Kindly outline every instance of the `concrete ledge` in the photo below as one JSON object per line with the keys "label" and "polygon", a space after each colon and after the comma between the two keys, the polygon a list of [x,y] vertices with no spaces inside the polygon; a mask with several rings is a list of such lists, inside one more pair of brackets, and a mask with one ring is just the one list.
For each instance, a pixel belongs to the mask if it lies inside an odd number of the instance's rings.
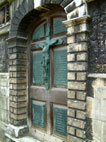
{"label": "concrete ledge", "polygon": [[106,73],[92,73],[88,74],[88,77],[91,78],[106,78]]}

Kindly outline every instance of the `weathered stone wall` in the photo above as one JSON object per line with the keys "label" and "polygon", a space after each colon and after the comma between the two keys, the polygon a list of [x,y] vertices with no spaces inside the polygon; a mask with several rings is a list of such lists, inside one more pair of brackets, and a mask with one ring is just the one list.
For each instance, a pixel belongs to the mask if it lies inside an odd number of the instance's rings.
{"label": "weathered stone wall", "polygon": [[104,74],[100,75],[102,74],[90,74],[89,77],[90,77],[89,84],[89,92],[88,90],[89,97],[87,99],[87,114],[89,122],[91,122],[91,126],[92,127],[88,126],[88,130],[91,135],[90,135],[89,139],[93,139],[94,142],[105,142],[106,138],[106,75]]}
{"label": "weathered stone wall", "polygon": [[90,26],[90,30],[89,39],[90,43],[89,54],[89,72],[106,72],[106,1],[102,0],[96,1],[88,4],[89,12],[89,13],[91,17],[92,18],[90,24],[89,22]]}
{"label": "weathered stone wall", "polygon": [[106,41],[106,1],[100,0],[102,1],[98,0],[96,1],[94,1],[88,4],[89,13],[91,17],[91,19],[89,22],[89,52],[88,50],[89,56],[89,61],[88,59],[89,65],[88,85],[88,89],[87,106],[87,139],[96,142],[105,142],[106,140],[106,133],[105,135],[106,127],[106,84]]}
{"label": "weathered stone wall", "polygon": [[9,74],[7,73],[0,73],[0,142],[5,142],[5,135],[4,137],[5,130],[9,121]]}
{"label": "weathered stone wall", "polygon": [[8,70],[8,55],[7,44],[6,40],[8,36],[1,36],[0,39],[0,72],[7,72]]}

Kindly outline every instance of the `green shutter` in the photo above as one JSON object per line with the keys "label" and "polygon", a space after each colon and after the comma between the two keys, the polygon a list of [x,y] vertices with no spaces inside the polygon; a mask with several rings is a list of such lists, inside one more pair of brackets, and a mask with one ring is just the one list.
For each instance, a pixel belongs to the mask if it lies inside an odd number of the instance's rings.
{"label": "green shutter", "polygon": [[58,105],[54,105],[53,114],[53,126],[54,132],[62,135],[67,136],[67,109],[68,108],[64,107],[59,106],[58,108]]}
{"label": "green shutter", "polygon": [[41,102],[33,101],[32,104],[33,120],[33,123],[38,126],[44,128],[45,124],[44,125],[45,119],[45,104]]}
{"label": "green shutter", "polygon": [[42,63],[42,52],[32,52],[32,58],[33,66],[32,67],[33,71],[32,82],[35,84],[43,84],[43,67],[41,61]]}
{"label": "green shutter", "polygon": [[67,31],[67,30],[63,23],[61,22],[64,21],[63,19],[59,18],[54,18],[53,21],[53,35],[61,33]]}
{"label": "green shutter", "polygon": [[54,49],[54,85],[65,85],[66,87],[67,83],[67,50],[65,49]]}
{"label": "green shutter", "polygon": [[44,24],[42,24],[36,28],[33,34],[33,35],[32,39],[35,40],[42,38],[46,35],[45,34],[44,30],[45,32],[44,27],[45,27]]}

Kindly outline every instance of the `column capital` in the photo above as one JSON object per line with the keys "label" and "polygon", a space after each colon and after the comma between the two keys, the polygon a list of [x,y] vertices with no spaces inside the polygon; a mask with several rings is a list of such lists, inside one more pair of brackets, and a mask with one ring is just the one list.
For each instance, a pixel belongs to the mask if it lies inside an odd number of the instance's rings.
{"label": "column capital", "polygon": [[89,21],[90,17],[89,15],[84,15],[86,16],[74,18],[69,20],[63,21],[63,23],[67,28],[71,27],[75,25],[86,23],[88,19]]}

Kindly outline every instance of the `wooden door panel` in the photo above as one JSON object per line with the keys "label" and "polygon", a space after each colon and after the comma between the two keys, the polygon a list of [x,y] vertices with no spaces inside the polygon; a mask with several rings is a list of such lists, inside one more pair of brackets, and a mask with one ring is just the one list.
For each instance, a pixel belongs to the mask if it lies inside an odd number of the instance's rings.
{"label": "wooden door panel", "polygon": [[[66,29],[62,23],[63,18],[65,17],[50,17],[52,18],[47,18],[42,24],[38,25],[35,29],[32,36],[32,41],[33,41],[31,45],[32,66],[30,90],[29,89],[30,95],[31,106],[30,108],[32,112],[31,116],[32,118],[32,125],[34,125],[36,129],[40,128],[44,128],[45,133],[52,134],[56,133],[62,135],[66,136],[66,129],[67,101],[67,54],[66,39],[65,32],[66,34]],[[61,123],[61,126],[59,128],[59,123]],[[64,117],[64,122],[63,119],[63,115]],[[42,117],[42,120],[41,118],[37,117]],[[41,122],[39,120],[40,118]],[[62,124],[63,121],[64,124]]]}
{"label": "wooden door panel", "polygon": [[59,104],[61,104],[66,105],[67,103],[67,89],[63,89],[55,88],[50,89],[49,91],[45,90],[45,88],[41,87],[31,87],[30,94],[30,96],[32,99],[44,101],[48,101],[52,103]]}

